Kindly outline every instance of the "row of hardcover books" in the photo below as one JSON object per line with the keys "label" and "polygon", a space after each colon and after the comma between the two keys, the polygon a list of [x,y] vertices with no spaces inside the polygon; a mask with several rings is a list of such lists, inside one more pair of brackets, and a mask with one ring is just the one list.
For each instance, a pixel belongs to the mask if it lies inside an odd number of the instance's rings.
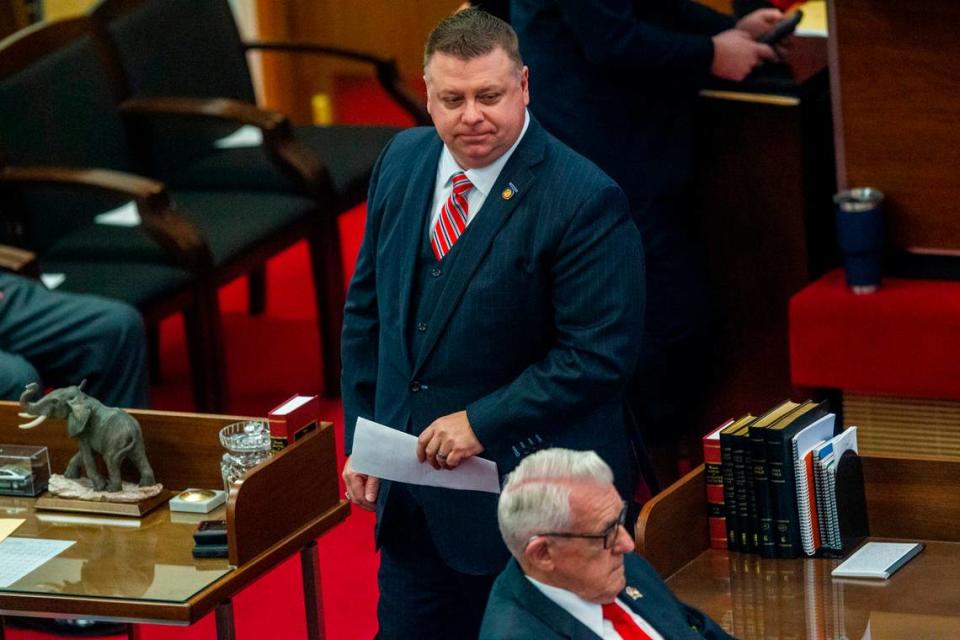
{"label": "row of hardcover books", "polygon": [[711,545],[715,548],[757,553],[763,557],[796,558],[803,554],[814,555],[820,550],[839,551],[841,547],[834,478],[837,463],[846,450],[856,451],[856,427],[840,432],[835,431],[836,418],[824,402],[795,402],[787,400],[758,417],[749,414],[723,423],[703,439]]}

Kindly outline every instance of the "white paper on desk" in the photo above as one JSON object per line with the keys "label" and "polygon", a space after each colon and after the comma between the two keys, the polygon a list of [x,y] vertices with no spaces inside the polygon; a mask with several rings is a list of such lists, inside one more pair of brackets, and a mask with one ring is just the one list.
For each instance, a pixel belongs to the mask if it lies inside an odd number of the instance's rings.
{"label": "white paper on desk", "polygon": [[67,540],[8,537],[0,543],[0,588],[8,587],[73,545],[75,541]]}
{"label": "white paper on desk", "polygon": [[498,470],[495,462],[474,456],[465,460],[455,469],[435,469],[427,463],[420,463],[416,458],[417,437],[360,417],[356,425],[350,464],[353,471],[380,478],[413,484],[453,489],[482,491],[498,494],[500,490]]}

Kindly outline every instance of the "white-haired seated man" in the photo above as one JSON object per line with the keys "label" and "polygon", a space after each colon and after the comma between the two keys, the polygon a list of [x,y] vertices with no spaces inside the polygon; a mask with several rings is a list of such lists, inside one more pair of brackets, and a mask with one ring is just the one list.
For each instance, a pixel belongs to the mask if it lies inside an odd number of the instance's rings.
{"label": "white-haired seated man", "polygon": [[625,525],[626,505],[614,487],[611,469],[595,452],[553,448],[541,451],[524,459],[508,477],[498,503],[499,529],[513,557],[495,582],[487,606],[480,635],[482,640],[534,639],[675,640],[706,638],[720,640],[732,637],[702,613],[680,602],[645,560],[633,553],[634,543]]}

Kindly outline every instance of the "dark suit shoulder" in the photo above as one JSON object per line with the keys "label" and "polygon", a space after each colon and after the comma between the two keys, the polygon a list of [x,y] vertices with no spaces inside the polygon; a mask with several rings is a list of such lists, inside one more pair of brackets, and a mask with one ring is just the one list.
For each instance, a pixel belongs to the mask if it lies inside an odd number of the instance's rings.
{"label": "dark suit shoulder", "polygon": [[673,599],[672,594],[666,584],[648,561],[641,556],[635,553],[624,555],[625,573],[628,583],[634,582],[639,585],[643,585],[647,591],[654,591],[665,597]]}
{"label": "dark suit shoulder", "polygon": [[385,161],[400,158],[404,163],[409,163],[411,155],[419,158],[425,151],[425,145],[439,142],[439,138],[434,128],[423,126],[406,129],[395,135],[388,145],[385,151]]}
{"label": "dark suit shoulder", "polygon": [[519,572],[507,569],[498,577],[491,591],[479,636],[480,640],[528,640],[535,638],[539,640],[553,640],[562,638],[555,631],[517,599],[515,591],[516,580],[525,580]]}

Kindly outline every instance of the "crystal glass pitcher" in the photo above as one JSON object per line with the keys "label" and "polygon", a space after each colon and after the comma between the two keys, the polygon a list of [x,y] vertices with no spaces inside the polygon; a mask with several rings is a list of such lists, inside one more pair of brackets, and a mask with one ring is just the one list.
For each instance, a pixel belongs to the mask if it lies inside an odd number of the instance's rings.
{"label": "crystal glass pitcher", "polygon": [[233,423],[223,428],[219,433],[220,442],[226,451],[221,459],[221,471],[225,489],[228,494],[232,485],[240,481],[246,473],[255,466],[271,457],[271,445],[269,425],[264,421],[251,420]]}

